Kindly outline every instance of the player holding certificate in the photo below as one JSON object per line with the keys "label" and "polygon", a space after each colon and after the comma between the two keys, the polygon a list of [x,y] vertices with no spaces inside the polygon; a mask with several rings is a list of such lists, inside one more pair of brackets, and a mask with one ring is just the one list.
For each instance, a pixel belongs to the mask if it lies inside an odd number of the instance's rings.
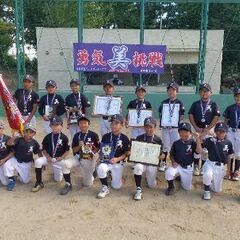
{"label": "player holding certificate", "polygon": [[[141,85],[136,87],[135,93],[137,97],[137,99],[130,101],[127,107],[128,111],[130,109],[136,109],[137,114],[136,123],[137,125],[141,120],[143,111],[147,109],[150,110],[152,109],[151,103],[145,100],[144,98],[146,94],[146,90],[144,86]],[[136,139],[136,137],[144,133],[145,133],[144,127],[143,125],[138,127],[134,126],[131,127],[131,139]],[[129,126],[128,117],[129,113],[126,118],[126,121],[125,124],[127,128]]]}
{"label": "player holding certificate", "polygon": [[163,153],[166,155],[160,164],[159,170],[161,171],[165,171],[166,169],[166,162],[167,156],[170,150],[173,143],[174,142],[179,139],[179,135],[178,130],[179,122],[183,119],[185,110],[184,107],[183,103],[179,100],[177,99],[177,95],[179,87],[177,83],[175,82],[171,82],[167,87],[167,89],[168,99],[164,100],[161,104],[159,108],[160,121],[160,125],[162,137],[163,145]]}
{"label": "player holding certificate", "polygon": [[[141,200],[142,198],[142,185],[141,187],[142,175],[145,171],[146,173],[146,177],[147,183],[149,188],[153,188],[155,187],[157,183],[156,179],[157,173],[157,166],[146,165],[141,163],[136,163],[133,170],[136,187],[136,191],[134,195],[134,200]],[[156,120],[152,117],[149,117],[144,120],[144,127],[145,133],[137,137],[136,140],[142,142],[157,144],[162,146],[162,142],[161,138],[155,135],[156,126],[157,124]],[[164,158],[164,155],[161,155],[161,158]]]}

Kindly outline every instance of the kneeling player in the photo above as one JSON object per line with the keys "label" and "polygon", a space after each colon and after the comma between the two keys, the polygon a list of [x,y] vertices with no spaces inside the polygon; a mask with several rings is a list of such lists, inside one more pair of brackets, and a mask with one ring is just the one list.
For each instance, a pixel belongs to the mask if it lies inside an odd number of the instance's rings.
{"label": "kneeling player", "polygon": [[222,192],[222,185],[225,173],[225,165],[233,156],[233,150],[232,143],[226,139],[226,135],[228,130],[227,124],[220,122],[216,124],[215,129],[214,129],[216,137],[212,137],[208,138],[204,141],[202,145],[208,150],[209,158],[206,162],[203,167],[203,179],[204,189],[203,200],[211,200],[211,194],[210,190],[217,192]]}
{"label": "kneeling player", "polygon": [[94,132],[89,130],[90,122],[89,118],[85,116],[81,116],[78,120],[78,124],[80,131],[74,135],[72,146],[73,154],[76,155],[72,158],[65,160],[62,165],[63,175],[66,182],[65,186],[60,192],[61,195],[66,195],[72,188],[70,172],[73,167],[79,166],[82,174],[83,181],[83,185],[87,187],[93,185],[93,173],[95,169],[96,157],[95,157],[99,149],[99,139],[98,135]]}
{"label": "kneeling player", "polygon": [[32,188],[32,192],[37,192],[44,187],[42,180],[42,168],[50,163],[51,164],[53,168],[54,178],[55,181],[59,182],[61,181],[63,177],[62,168],[63,161],[66,157],[69,151],[70,147],[68,141],[68,139],[66,135],[62,133],[63,123],[62,118],[58,116],[55,117],[50,120],[50,126],[52,130],[52,133],[48,134],[43,140],[42,144],[42,148],[44,156],[37,159],[35,161],[36,185]]}
{"label": "kneeling player", "polygon": [[[142,176],[143,172],[146,172],[146,177],[147,183],[150,188],[154,188],[155,187],[157,183],[156,178],[158,170],[158,166],[148,166],[140,163],[136,163],[134,167],[134,175],[136,186],[136,192],[134,196],[134,200],[141,200],[142,198],[142,189],[141,184]],[[144,120],[144,127],[145,133],[141,135],[136,138],[137,141],[150,143],[162,145],[162,142],[160,138],[154,134],[155,132],[156,127],[157,123],[155,119],[153,117],[149,117]],[[164,154],[162,158],[164,158]]]}
{"label": "kneeling player", "polygon": [[106,134],[102,138],[102,144],[112,144],[113,152],[113,158],[108,162],[101,162],[97,169],[98,176],[102,184],[102,190],[98,193],[97,198],[103,198],[110,193],[109,188],[107,177],[107,172],[111,171],[112,180],[111,184],[112,188],[116,189],[120,189],[122,185],[123,165],[123,161],[129,154],[130,142],[127,136],[121,133],[123,126],[124,120],[122,116],[118,114],[112,116],[110,120],[111,122],[111,132]]}
{"label": "kneeling player", "polygon": [[30,182],[31,180],[31,167],[33,160],[34,162],[33,155],[34,154],[38,154],[39,158],[40,157],[42,156],[38,142],[34,139],[33,138],[36,133],[36,131],[35,127],[30,124],[26,124],[24,128],[24,136],[22,137],[17,137],[19,138],[14,137],[10,139],[9,140],[7,144],[12,147],[12,148],[14,152],[14,157],[10,158],[4,165],[4,173],[6,177],[8,177],[7,191],[11,191],[15,188],[16,184],[14,176],[14,172],[16,171],[19,175],[20,179],[21,182],[26,184]]}
{"label": "kneeling player", "polygon": [[[194,158],[198,158],[201,151],[201,144],[200,139],[198,133],[191,133],[191,124],[184,122],[180,123],[178,131],[179,131],[180,139],[174,142],[171,149],[170,154],[170,158],[172,162],[172,166],[167,169],[165,176],[168,183],[168,187],[166,191],[166,195],[172,195],[174,192],[174,184],[173,182],[176,176],[180,175],[181,182],[181,186],[186,190],[191,190],[192,186],[192,182],[193,168]],[[196,142],[193,140],[192,135],[194,135]]]}

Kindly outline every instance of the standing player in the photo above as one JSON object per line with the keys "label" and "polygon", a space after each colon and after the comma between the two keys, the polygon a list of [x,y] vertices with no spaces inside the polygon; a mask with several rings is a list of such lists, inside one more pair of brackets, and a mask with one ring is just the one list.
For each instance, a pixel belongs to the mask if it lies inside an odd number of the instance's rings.
{"label": "standing player", "polygon": [[8,177],[7,191],[11,191],[15,188],[16,184],[14,176],[14,172],[16,171],[19,175],[20,179],[21,182],[25,184],[29,183],[31,180],[31,167],[33,160],[34,162],[33,155],[34,154],[38,154],[39,158],[42,155],[40,149],[38,142],[34,139],[34,135],[36,134],[36,127],[30,124],[28,124],[24,126],[24,135],[25,136],[16,138],[17,137],[11,137],[13,138],[9,139],[7,145],[13,148],[14,153],[14,157],[10,158],[4,165],[4,173],[6,177]]}
{"label": "standing player", "polygon": [[232,180],[237,181],[239,180],[240,156],[240,88],[235,88],[234,91],[234,96],[235,104],[233,104],[227,107],[223,114],[225,118],[225,123],[228,125],[229,129],[227,134],[227,138],[233,143],[234,157],[235,166],[233,170],[233,162],[229,162],[229,172],[227,173],[227,177]]}
{"label": "standing player", "polygon": [[[41,157],[35,160],[35,164],[36,182],[35,186],[32,188],[32,192],[37,192],[43,188],[44,186],[42,180],[42,170],[43,166],[45,166],[49,164],[51,164],[53,168],[54,180],[58,182],[62,180],[63,176],[62,169],[62,161],[65,160],[67,155],[68,155],[70,147],[68,141],[68,139],[66,135],[62,133],[63,123],[62,118],[58,116],[52,118],[50,124],[52,131],[51,133],[46,136],[45,137],[42,142],[42,151],[45,157]],[[69,179],[65,179],[66,181]]]}
{"label": "standing player", "polygon": [[[210,99],[211,95],[212,92],[211,87],[208,83],[203,83],[205,84],[201,84],[199,90],[201,99],[193,103],[189,111],[189,119],[196,132],[200,134],[200,138],[203,139],[210,135],[213,135],[213,129],[217,122],[219,118],[220,114],[220,112],[216,103]],[[198,177],[201,173],[199,163],[199,159],[196,159],[194,165],[194,175]],[[206,159],[204,152],[206,153],[206,149],[203,149],[202,154],[202,167]]]}
{"label": "standing player", "polygon": [[228,129],[227,125],[223,121],[216,124],[214,131],[215,131],[216,137],[212,137],[205,139],[202,145],[204,147],[208,150],[209,160],[206,161],[203,167],[203,179],[204,189],[203,200],[211,200],[211,194],[210,190],[217,192],[222,192],[222,185],[225,173],[225,165],[233,156],[233,150],[232,143],[226,139],[226,136]]}
{"label": "standing player", "polygon": [[96,157],[97,153],[99,150],[99,138],[97,134],[89,129],[90,125],[90,119],[83,115],[78,119],[78,124],[80,131],[74,135],[72,146],[74,157],[64,161],[62,167],[63,175],[66,182],[65,186],[60,192],[61,195],[66,195],[71,189],[72,191],[72,186],[70,172],[73,167],[79,166],[82,174],[83,185],[88,187],[93,184],[93,173],[95,169]]}
{"label": "standing player", "polygon": [[[163,145],[163,152],[165,156],[163,160],[160,164],[159,170],[164,172],[166,169],[166,161],[168,153],[169,152],[174,141],[175,141],[179,139],[178,129],[179,123],[183,119],[185,110],[183,104],[180,100],[177,99],[177,95],[179,87],[177,83],[175,82],[171,82],[167,87],[167,89],[168,99],[164,100],[161,104],[159,108],[160,121],[160,125],[162,137]],[[164,109],[168,110],[167,117],[165,114]],[[170,118],[166,120],[169,122],[168,123],[167,125],[165,118]]]}
{"label": "standing player", "polygon": [[[103,136],[103,135],[108,133],[111,132],[111,125],[110,127],[111,123],[109,121],[110,117],[108,116],[102,116],[100,123],[100,128],[101,136]],[[105,95],[111,99],[114,96],[112,96],[115,89],[113,82],[110,80],[108,80],[104,83],[103,88],[103,89],[105,93]]]}
{"label": "standing player", "polygon": [[50,80],[46,82],[46,86],[47,94],[41,97],[40,100],[39,104],[39,108],[38,110],[43,119],[43,125],[44,131],[46,135],[50,133],[51,133],[50,121],[53,117],[57,116],[61,116],[65,111],[65,106],[64,101],[62,97],[56,93],[57,89],[57,85],[55,81],[54,80]]}
{"label": "standing player", "polygon": [[[157,170],[157,166],[149,166],[140,163],[136,163],[134,167],[134,176],[136,187],[136,192],[134,196],[134,200],[141,200],[142,198],[142,185],[141,187],[142,176],[143,172],[146,172],[146,178],[149,188],[153,188],[155,187],[157,183],[156,179],[158,168]],[[150,143],[162,145],[162,141],[159,137],[155,135],[156,126],[157,124],[156,120],[152,117],[149,117],[144,120],[144,125],[145,133],[141,135],[139,135],[136,139],[137,141]]]}
{"label": "standing player", "polygon": [[124,119],[121,115],[117,114],[112,116],[110,120],[111,122],[111,132],[106,134],[102,138],[102,143],[109,144],[113,144],[114,157],[108,162],[102,162],[98,165],[97,170],[98,176],[102,184],[102,190],[98,193],[97,198],[103,198],[110,193],[107,177],[107,172],[111,171],[112,180],[111,184],[112,188],[116,189],[120,189],[122,185],[123,165],[123,161],[129,154],[130,142],[127,136],[121,133],[124,123]]}
{"label": "standing player", "polygon": [[[168,183],[168,187],[166,191],[166,195],[172,195],[174,192],[174,180],[179,174],[181,181],[181,186],[186,190],[191,190],[192,186],[193,164],[195,158],[199,158],[199,155],[201,151],[201,142],[198,133],[191,134],[191,126],[188,122],[180,123],[178,130],[179,131],[180,139],[174,142],[171,149],[170,154],[170,158],[172,162],[172,166],[167,169],[165,176]],[[196,138],[196,142],[193,140],[192,135]]]}
{"label": "standing player", "polygon": [[80,81],[77,79],[72,79],[70,83],[70,88],[71,86],[72,93],[66,97],[65,102],[66,107],[67,111],[68,124],[68,128],[72,139],[77,132],[79,132],[79,129],[77,120],[82,114],[86,115],[87,114],[87,110],[90,106],[90,102],[89,101],[84,94],[80,93]]}
{"label": "standing player", "polygon": [[[135,93],[137,97],[137,99],[130,101],[127,107],[128,111],[130,109],[136,109],[139,116],[140,118],[141,110],[149,109],[150,111],[152,108],[151,103],[145,100],[144,98],[146,94],[146,90],[142,85],[136,87]],[[144,127],[132,127],[131,136],[132,139],[136,139],[137,136],[141,135],[145,132]],[[125,124],[127,128],[128,127],[128,123],[127,119],[128,117],[127,115]]]}
{"label": "standing player", "polygon": [[33,87],[34,79],[31,75],[27,75],[24,77],[23,84],[23,88],[19,89],[17,89],[13,96],[21,113],[25,121],[25,124],[30,123],[30,121],[33,126],[36,126],[36,121],[35,114],[36,112],[39,99],[39,97],[37,93],[32,89]]}
{"label": "standing player", "polygon": [[8,181],[7,177],[4,174],[4,169],[3,167],[6,161],[8,161],[14,155],[10,148],[7,145],[8,140],[9,142],[10,137],[4,134],[4,130],[5,128],[4,123],[0,121],[0,183],[3,185],[7,185]]}

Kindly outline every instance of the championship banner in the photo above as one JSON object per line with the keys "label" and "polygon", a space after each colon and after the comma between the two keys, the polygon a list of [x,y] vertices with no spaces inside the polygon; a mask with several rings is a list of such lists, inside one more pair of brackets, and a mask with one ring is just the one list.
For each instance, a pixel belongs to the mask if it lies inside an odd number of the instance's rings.
{"label": "championship banner", "polygon": [[3,79],[1,73],[0,75],[0,93],[3,105],[6,113],[7,119],[9,124],[12,129],[19,132],[19,133],[23,134],[24,126],[24,120],[18,108],[13,99],[12,95],[8,89]]}
{"label": "championship banner", "polygon": [[73,43],[74,52],[74,71],[99,72],[127,72],[131,73],[160,74],[164,73],[164,66],[166,51],[166,45],[147,45],[119,44],[108,44],[86,43]]}

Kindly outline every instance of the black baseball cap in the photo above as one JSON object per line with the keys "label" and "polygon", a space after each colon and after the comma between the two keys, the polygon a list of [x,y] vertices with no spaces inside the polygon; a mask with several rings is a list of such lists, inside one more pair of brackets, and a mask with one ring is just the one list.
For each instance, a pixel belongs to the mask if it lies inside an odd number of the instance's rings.
{"label": "black baseball cap", "polygon": [[210,84],[206,83],[204,83],[200,85],[199,90],[200,91],[206,89],[208,91],[212,92],[212,88],[211,88]]}
{"label": "black baseball cap", "polygon": [[146,88],[142,85],[140,85],[136,87],[135,92],[135,93],[140,90],[142,90],[146,92]]}
{"label": "black baseball cap", "polygon": [[30,123],[29,123],[25,125],[24,126],[24,131],[29,130],[31,130],[36,133],[36,127],[34,126]]}
{"label": "black baseball cap", "polygon": [[90,118],[83,114],[78,118],[78,124],[80,121],[84,121],[85,120],[89,122],[90,124]]}
{"label": "black baseball cap", "polygon": [[239,87],[235,87],[233,91],[234,96],[236,96],[236,95],[240,94],[240,88]]}
{"label": "black baseball cap", "polygon": [[114,87],[114,82],[113,84],[112,80],[106,80],[103,85],[104,88],[106,86],[109,85],[113,87]]}
{"label": "black baseball cap", "polygon": [[63,121],[61,117],[60,116],[57,116],[53,117],[50,121],[50,125],[62,125],[63,123]]}
{"label": "black baseball cap", "polygon": [[119,114],[117,114],[113,115],[110,119],[109,122],[114,122],[112,121],[118,122],[123,124],[124,120],[123,116]]}
{"label": "black baseball cap", "polygon": [[70,82],[70,86],[74,83],[78,85],[80,85],[80,80],[78,79],[72,79]]}
{"label": "black baseball cap", "polygon": [[170,82],[172,83],[168,84],[167,89],[168,90],[171,88],[175,89],[177,92],[179,88],[179,85],[175,82]]}
{"label": "black baseball cap", "polygon": [[222,122],[218,122],[215,127],[214,130],[215,131],[222,131],[227,132],[228,130],[228,125],[227,127],[226,123]]}
{"label": "black baseball cap", "polygon": [[156,127],[157,123],[157,121],[152,117],[148,117],[146,118],[145,118],[144,122],[144,126],[149,126]]}
{"label": "black baseball cap", "polygon": [[183,122],[179,124],[178,131],[185,130],[191,132],[191,125],[187,122]]}
{"label": "black baseball cap", "polygon": [[55,81],[53,80],[48,80],[46,83],[46,88],[50,87],[48,86],[57,87],[57,85]]}
{"label": "black baseball cap", "polygon": [[31,82],[34,82],[34,79],[32,75],[27,74],[27,76],[26,74],[23,80],[23,81],[27,80]]}

